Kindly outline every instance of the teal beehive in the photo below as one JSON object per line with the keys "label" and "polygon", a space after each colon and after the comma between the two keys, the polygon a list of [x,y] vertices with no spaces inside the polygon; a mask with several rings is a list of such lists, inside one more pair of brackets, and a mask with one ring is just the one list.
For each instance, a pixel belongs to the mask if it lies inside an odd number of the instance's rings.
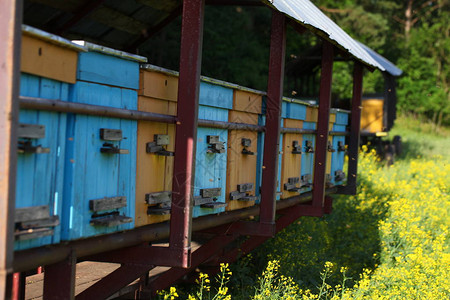
{"label": "teal beehive", "polygon": [[[135,212],[137,121],[105,117],[69,114],[67,121],[64,196],[62,234],[62,240],[70,240],[103,234],[133,228]],[[83,43],[90,51],[80,55],[76,83],[71,87],[69,99],[72,102],[134,110],[137,110],[137,90],[139,86],[139,62],[146,62],[145,58],[88,43]]]}
{"label": "teal beehive", "polygon": [[[61,230],[60,226],[62,205],[66,123],[66,114],[62,113],[25,109],[21,109],[19,113],[17,170],[16,179],[15,242],[15,250],[21,250],[59,242]],[[69,85],[75,81],[78,52],[85,49],[62,38],[28,26],[23,25],[20,88],[20,96],[68,101]]]}
{"label": "teal beehive", "polygon": [[[331,179],[333,184],[338,185],[342,185],[346,178],[346,174],[343,170],[345,158],[346,149],[345,140],[345,136],[335,135],[332,142],[335,150],[332,154],[331,167]],[[333,127],[333,131],[340,132],[345,132],[348,124],[349,114],[350,112],[343,110],[339,109],[335,109],[332,111],[336,112],[336,121]]]}
{"label": "teal beehive", "polygon": [[[205,127],[199,127],[197,132],[195,170],[194,189],[194,200],[193,217],[197,217],[205,215],[219,213],[225,211],[226,203],[226,184],[228,131],[224,129]],[[232,109],[233,101],[233,89],[221,85],[203,81],[200,83],[199,108],[198,118],[207,120],[228,122],[228,111]]]}

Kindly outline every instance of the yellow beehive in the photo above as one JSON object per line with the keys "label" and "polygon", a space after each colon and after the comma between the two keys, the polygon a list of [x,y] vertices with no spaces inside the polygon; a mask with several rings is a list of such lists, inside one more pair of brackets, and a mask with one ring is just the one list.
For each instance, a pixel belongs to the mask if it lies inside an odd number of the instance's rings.
{"label": "yellow beehive", "polygon": [[[175,125],[165,123],[145,121],[138,121],[137,154],[136,199],[135,227],[168,220],[170,216],[168,208],[172,187],[173,165],[174,160],[173,156],[167,156],[174,151],[175,135]],[[141,69],[140,74],[140,86],[138,102],[138,110],[143,111],[175,116],[178,87],[178,77],[168,73],[163,73],[150,69]],[[149,142],[152,147],[148,147]],[[156,204],[148,204],[157,202]]]}
{"label": "yellow beehive", "polygon": [[380,98],[379,99],[375,98],[369,99],[363,99],[362,103],[361,124],[361,131],[366,132],[373,133],[382,132],[384,128],[383,127],[383,110],[384,100]]}
{"label": "yellow beehive", "polygon": [[[257,141],[258,133],[254,131],[242,130],[229,130],[228,137],[227,164],[227,170],[226,197],[227,205],[226,210],[235,210],[254,205],[255,201],[256,174],[257,166]],[[229,122],[256,125],[258,124],[258,116],[261,112],[262,102],[262,95],[247,91],[239,90],[234,90],[233,103],[233,109],[229,113]]]}

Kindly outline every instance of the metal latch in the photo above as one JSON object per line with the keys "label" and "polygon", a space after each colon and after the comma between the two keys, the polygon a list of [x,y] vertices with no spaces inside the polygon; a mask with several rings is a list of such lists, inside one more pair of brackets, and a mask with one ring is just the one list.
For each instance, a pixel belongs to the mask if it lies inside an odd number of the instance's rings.
{"label": "metal latch", "polygon": [[335,171],[335,181],[342,181],[344,180],[346,176],[344,172],[342,170],[339,170]]}
{"label": "metal latch", "polygon": [[305,141],[305,152],[308,153],[314,153],[314,149],[313,146],[312,141],[306,140]]}
{"label": "metal latch", "polygon": [[334,185],[331,181],[331,174],[326,174],[325,177],[325,184],[326,188],[330,188],[334,186]]}
{"label": "metal latch", "polygon": [[169,145],[170,141],[170,139],[169,135],[161,134],[155,134],[154,137],[154,141],[152,142],[148,142],[146,145],[146,152],[149,153],[153,153],[157,155],[166,156],[174,156],[174,152],[167,151],[164,147],[165,146]]}
{"label": "metal latch", "polygon": [[242,138],[241,143],[242,146],[244,147],[241,153],[245,155],[255,155],[255,153],[247,149],[247,148],[251,146],[252,142],[251,139],[247,138]]}
{"label": "metal latch", "polygon": [[200,205],[200,207],[205,208],[213,208],[226,207],[227,205],[226,203],[220,202],[216,202],[218,197],[221,195],[221,188],[210,188],[206,189],[200,189],[200,196],[194,196],[194,206],[196,206]]}
{"label": "metal latch", "polygon": [[172,192],[170,191],[165,191],[161,192],[149,193],[145,195],[145,200],[148,205],[152,205],[147,208],[147,214],[150,215],[165,215],[170,214],[172,198]]}
{"label": "metal latch", "polygon": [[284,190],[286,190],[292,192],[299,192],[301,188],[302,187],[297,187],[296,185],[300,182],[300,178],[298,177],[290,177],[292,178],[288,178],[288,183],[285,183],[284,186]]}
{"label": "metal latch", "polygon": [[58,216],[50,216],[49,205],[45,205],[43,206],[36,206],[32,207],[20,208],[16,209],[15,214],[15,231],[14,235],[16,240],[27,240],[55,234],[53,227],[58,226],[60,222]]}
{"label": "metal latch", "polygon": [[331,141],[328,141],[327,147],[327,151],[330,152],[336,152],[336,150],[334,149]]}
{"label": "metal latch", "polygon": [[243,184],[238,184],[237,186],[237,190],[235,191],[230,192],[230,200],[249,201],[254,201],[258,200],[258,196],[254,196],[250,195],[253,190],[254,185],[252,184],[254,183],[245,183]]}
{"label": "metal latch", "polygon": [[103,226],[110,227],[117,226],[123,224],[132,222],[133,218],[122,215],[121,216],[119,211],[110,212],[106,213],[98,213],[102,211],[118,209],[127,206],[127,200],[125,196],[120,196],[118,197],[105,197],[100,199],[90,200],[89,205],[90,210],[94,212],[90,221],[90,224],[94,226]]}
{"label": "metal latch", "polygon": [[301,146],[298,141],[293,141],[292,143],[293,151],[292,149],[292,154],[302,154],[301,147]]}
{"label": "metal latch", "polygon": [[342,152],[346,151],[346,146],[342,141],[338,141],[338,152]]}
{"label": "metal latch", "polygon": [[301,176],[300,184],[300,188],[302,188],[311,187],[312,185],[311,180],[312,182],[312,178],[311,174],[306,174]]}
{"label": "metal latch", "polygon": [[224,147],[225,142],[221,142],[219,138],[219,136],[215,136],[209,135],[207,137],[207,143],[209,144],[208,148],[207,153],[225,153],[225,145]]}
{"label": "metal latch", "polygon": [[18,146],[18,153],[37,153],[35,154],[50,153],[50,148],[45,148],[40,145],[33,146],[31,139],[40,139],[45,138],[45,126],[37,124],[19,124],[18,131],[18,139],[19,137]]}

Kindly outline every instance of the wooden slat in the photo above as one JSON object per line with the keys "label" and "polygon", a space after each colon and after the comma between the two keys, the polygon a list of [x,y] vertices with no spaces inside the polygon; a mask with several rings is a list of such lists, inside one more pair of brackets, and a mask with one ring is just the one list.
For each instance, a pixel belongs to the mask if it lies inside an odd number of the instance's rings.
{"label": "wooden slat", "polygon": [[245,91],[238,90],[234,90],[233,110],[234,110],[253,113],[258,114],[260,114],[262,110],[262,96],[260,95]]}
{"label": "wooden slat", "polygon": [[120,197],[107,197],[99,199],[90,200],[89,205],[90,203],[90,210],[94,211],[94,212],[110,210],[116,209],[127,206],[127,201],[126,197],[122,196],[118,196]]}
{"label": "wooden slat", "polygon": [[172,76],[165,74],[156,72],[152,72],[147,70],[140,70],[140,86],[139,95],[160,99],[172,101],[177,101],[178,93],[178,77]]}
{"label": "wooden slat", "polygon": [[44,205],[40,206],[37,206],[21,208],[17,208],[15,214],[15,223],[22,222],[33,220],[44,219],[49,218],[50,214],[48,205]]}
{"label": "wooden slat", "polygon": [[22,39],[21,64],[21,71],[27,73],[61,81],[71,83],[75,83],[77,66],[78,54],[76,51],[61,47],[23,34]]}

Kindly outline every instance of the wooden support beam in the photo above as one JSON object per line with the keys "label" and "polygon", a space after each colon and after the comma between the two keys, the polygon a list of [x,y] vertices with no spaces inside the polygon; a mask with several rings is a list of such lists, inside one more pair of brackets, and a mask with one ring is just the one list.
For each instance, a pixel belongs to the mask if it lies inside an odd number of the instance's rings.
{"label": "wooden support beam", "polygon": [[334,47],[330,42],[323,40],[321,76],[319,96],[319,104],[315,151],[313,183],[313,198],[312,205],[316,207],[323,207],[324,203],[325,189],[325,182],[327,149],[329,130],[329,117],[331,101],[331,95],[332,75],[334,52]]}
{"label": "wooden support beam", "polygon": [[17,145],[18,103],[16,100],[19,93],[19,82],[20,62],[22,10],[22,0],[2,0],[0,3],[0,299],[11,297],[12,271],[14,239],[14,221]]}
{"label": "wooden support beam", "polygon": [[72,251],[69,256],[65,260],[45,267],[44,278],[44,283],[43,300],[69,300],[74,299],[75,293],[75,283],[76,261],[76,256]]}
{"label": "wooden support beam", "polygon": [[361,63],[355,61],[353,75],[353,91],[350,122],[350,136],[348,150],[348,155],[349,159],[348,163],[347,180],[346,186],[341,187],[338,191],[339,194],[355,195],[357,187],[357,180],[358,158],[360,138],[361,110],[362,89],[363,83],[363,67]]}
{"label": "wooden support beam", "polygon": [[177,113],[178,122],[176,124],[175,152],[173,176],[171,213],[169,247],[181,254],[181,260],[173,266],[190,267],[190,246],[192,229],[193,185],[195,170],[195,163],[198,117],[199,95],[201,68],[204,12],[205,4],[204,0],[183,0],[183,10],[180,55],[180,64]]}
{"label": "wooden support beam", "polygon": [[[268,85],[266,107],[266,128],[264,148],[263,169],[261,193],[260,216],[260,224],[274,224],[276,200],[278,165],[278,152],[280,140],[282,95],[283,91],[286,38],[286,17],[280,12],[272,10],[272,20],[270,50],[269,68]],[[273,235],[273,230],[267,234]]]}

